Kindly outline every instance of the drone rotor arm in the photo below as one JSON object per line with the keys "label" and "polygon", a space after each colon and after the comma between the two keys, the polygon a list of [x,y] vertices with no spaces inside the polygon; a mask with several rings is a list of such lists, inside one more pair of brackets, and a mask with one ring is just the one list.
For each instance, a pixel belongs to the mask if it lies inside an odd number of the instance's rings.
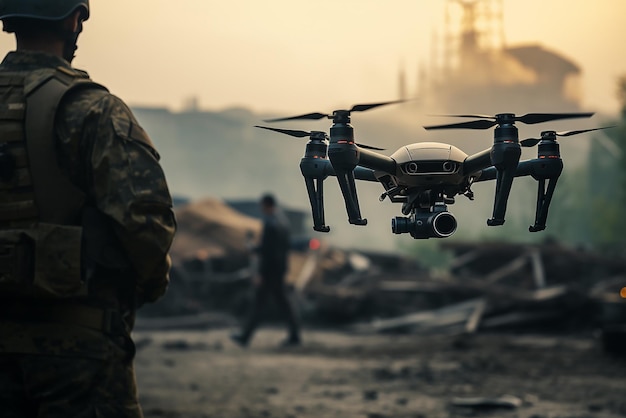
{"label": "drone rotor arm", "polygon": [[369,150],[379,151],[383,151],[386,149],[359,143],[355,143],[359,148]]}
{"label": "drone rotor arm", "polygon": [[375,182],[379,181],[375,174],[374,170],[365,167],[357,166],[354,170],[354,176],[356,180]]}
{"label": "drone rotor arm", "polygon": [[[537,159],[527,160],[519,162],[515,172],[515,178],[519,177],[532,176],[534,179],[537,175],[537,168],[540,164],[544,164],[544,162]],[[476,178],[473,183],[495,180],[497,176],[497,170],[495,167],[491,166],[480,171],[477,178]]]}
{"label": "drone rotor arm", "polygon": [[467,157],[462,165],[462,173],[466,176],[479,172],[488,168],[492,166],[491,157],[491,148],[480,152]]}
{"label": "drone rotor arm", "polygon": [[497,176],[497,170],[493,167],[489,167],[478,172],[476,176],[473,181],[473,183],[483,182],[488,181],[495,180]]}
{"label": "drone rotor arm", "polygon": [[389,174],[394,175],[396,174],[397,165],[395,160],[388,156],[364,149],[359,149],[359,160],[358,165],[374,170],[382,171]]}

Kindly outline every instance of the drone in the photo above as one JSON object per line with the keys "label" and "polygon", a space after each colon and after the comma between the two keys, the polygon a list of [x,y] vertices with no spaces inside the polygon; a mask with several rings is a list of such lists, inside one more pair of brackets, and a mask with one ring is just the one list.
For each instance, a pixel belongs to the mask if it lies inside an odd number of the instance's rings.
{"label": "drone", "polygon": [[[309,138],[300,166],[309,197],[315,231],[330,232],[324,213],[324,180],[330,176],[337,178],[345,204],[349,224],[367,226],[367,219],[362,218],[356,187],[356,180],[381,183],[385,191],[380,197],[380,202],[388,198],[393,203],[400,203],[403,216],[392,219],[391,225],[393,234],[410,234],[414,239],[447,238],[454,234],[458,225],[456,218],[448,209],[459,195],[475,200],[471,188],[474,183],[495,180],[495,196],[492,217],[486,221],[488,226],[504,225],[508,200],[514,177],[530,176],[538,182],[535,221],[528,231],[537,232],[545,229],[550,204],[563,166],[557,137],[565,137],[610,127],[596,128],[561,132],[543,131],[540,138],[531,138],[519,141],[518,129],[515,123],[534,124],[558,120],[591,117],[594,113],[529,113],[520,117],[510,113],[487,115],[441,115],[451,117],[470,118],[475,120],[460,123],[426,126],[425,130],[454,129],[472,129],[485,130],[495,127],[493,146],[470,156],[455,146],[438,142],[419,142],[403,146],[389,156],[379,153],[383,149],[355,142],[351,118],[352,112],[364,111],[403,101],[390,101],[378,103],[356,105],[348,110],[336,110],[329,114],[311,113],[290,117],[264,120],[269,123],[297,120],[331,119],[330,136],[322,131],[290,130],[257,125],[256,127],[300,138]],[[520,161],[522,147],[533,147],[538,145],[538,155],[535,159]]]}

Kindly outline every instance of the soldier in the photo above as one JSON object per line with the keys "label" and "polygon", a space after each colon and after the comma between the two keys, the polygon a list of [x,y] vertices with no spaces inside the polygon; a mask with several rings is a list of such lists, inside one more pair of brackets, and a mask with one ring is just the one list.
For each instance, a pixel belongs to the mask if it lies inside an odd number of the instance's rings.
{"label": "soldier", "polygon": [[170,265],[168,253],[176,226],[170,194],[153,145],[124,102],[90,80],[87,74],[70,66],[83,25],[90,12],[88,0],[0,0],[0,17],[5,31],[16,35],[17,49],[6,56],[0,65],[0,413],[3,418],[24,417],[142,417],[137,398],[133,361],[134,346],[130,336],[136,309],[145,303],[157,300],[166,290]]}
{"label": "soldier", "polygon": [[232,333],[231,340],[243,347],[248,345],[258,325],[267,297],[271,295],[287,321],[288,327],[288,337],[281,345],[286,346],[296,346],[301,344],[299,325],[285,287],[285,276],[287,272],[290,243],[290,234],[288,221],[278,206],[276,200],[272,194],[265,194],[260,201],[260,205],[263,216],[263,227],[260,245],[256,248],[259,258],[258,276],[254,277],[255,294],[252,308],[241,333]]}

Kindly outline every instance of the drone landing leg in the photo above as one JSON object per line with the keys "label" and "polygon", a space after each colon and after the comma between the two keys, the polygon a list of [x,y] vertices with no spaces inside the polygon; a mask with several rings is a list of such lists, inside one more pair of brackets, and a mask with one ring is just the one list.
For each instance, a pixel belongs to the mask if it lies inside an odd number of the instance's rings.
{"label": "drone landing leg", "polygon": [[507,204],[512,185],[516,172],[521,153],[521,148],[518,143],[508,142],[494,143],[491,153],[491,160],[497,171],[496,182],[496,191],[495,195],[493,215],[491,219],[487,220],[487,225],[492,226],[504,225],[505,220],[505,216]]}
{"label": "drone landing leg", "polygon": [[325,225],[325,219],[323,197],[323,178],[315,178],[305,177],[305,181],[310,202],[314,223],[313,230],[321,232],[330,232],[330,227]]}
{"label": "drone landing leg", "polygon": [[555,190],[558,177],[548,179],[547,190],[545,184],[545,179],[540,179],[538,182],[538,192],[536,216],[534,225],[529,227],[529,232],[536,232],[544,230],[546,228],[546,224],[549,206],[551,202],[552,197]]}
{"label": "drone landing leg", "polygon": [[503,225],[505,221],[504,217],[506,212],[508,199],[515,175],[515,168],[508,167],[503,170],[498,170],[496,181],[496,189],[494,207],[492,219],[487,220],[487,224],[490,226],[496,226]]}
{"label": "drone landing leg", "polygon": [[355,225],[367,225],[367,219],[362,219],[358,202],[355,179],[353,171],[337,170],[336,168],[336,175],[344,198],[345,204],[349,219],[349,223]]}

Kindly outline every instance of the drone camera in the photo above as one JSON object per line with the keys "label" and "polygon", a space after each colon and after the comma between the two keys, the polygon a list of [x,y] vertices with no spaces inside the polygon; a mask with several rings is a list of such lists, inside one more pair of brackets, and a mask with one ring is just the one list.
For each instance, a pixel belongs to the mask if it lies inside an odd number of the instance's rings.
{"label": "drone camera", "polygon": [[416,213],[409,217],[397,217],[392,220],[392,232],[395,234],[400,234],[409,233],[414,239],[435,238],[445,238],[451,236],[457,230],[457,222],[455,217],[449,211],[443,210],[436,212]]}

